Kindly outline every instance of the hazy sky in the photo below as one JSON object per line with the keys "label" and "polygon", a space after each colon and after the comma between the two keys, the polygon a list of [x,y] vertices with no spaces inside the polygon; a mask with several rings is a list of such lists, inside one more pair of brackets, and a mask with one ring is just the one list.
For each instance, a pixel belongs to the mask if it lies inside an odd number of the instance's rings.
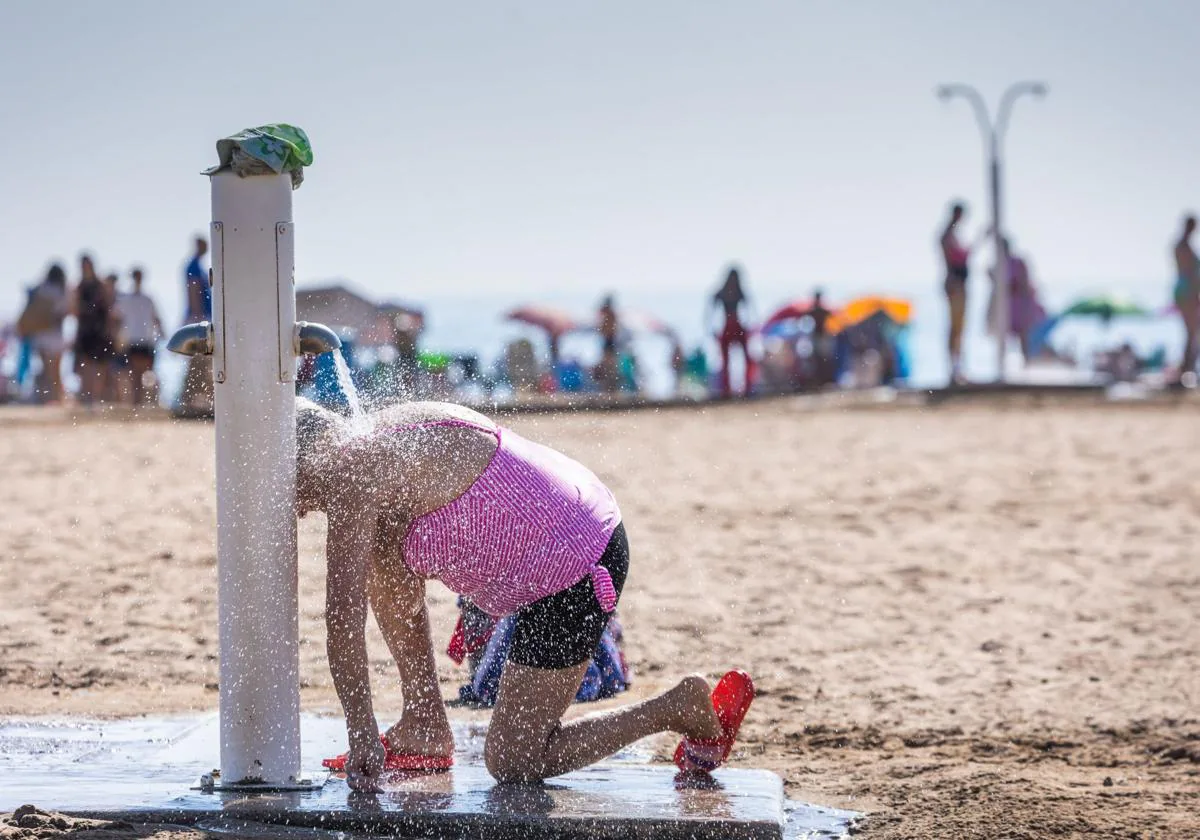
{"label": "hazy sky", "polygon": [[879,289],[923,294],[940,283],[933,238],[948,199],[961,195],[972,205],[971,231],[985,223],[982,146],[966,103],[941,104],[932,93],[939,81],[972,82],[994,103],[1007,82],[1042,78],[1052,87],[1047,100],[1019,102],[1007,140],[1009,228],[1050,290],[1114,282],[1152,303],[1164,302],[1169,283],[1168,244],[1184,209],[1200,204],[1200,114],[1194,106],[1200,75],[1200,4],[1192,0],[975,0],[571,2],[376,2],[228,4],[8,0],[0,4],[0,114],[0,313],[17,307],[21,284],[36,279],[51,257],[75,262],[80,249],[93,250],[103,271],[142,262],[172,324],[178,319],[182,266],[192,233],[208,228],[208,183],[198,172],[215,160],[214,140],[247,125],[288,120],[308,130],[317,158],[296,198],[298,281],[344,276],[366,289],[395,297],[506,292],[526,298],[548,289],[709,290],[729,259],[743,262],[750,286],[769,299],[819,283],[837,291]]}

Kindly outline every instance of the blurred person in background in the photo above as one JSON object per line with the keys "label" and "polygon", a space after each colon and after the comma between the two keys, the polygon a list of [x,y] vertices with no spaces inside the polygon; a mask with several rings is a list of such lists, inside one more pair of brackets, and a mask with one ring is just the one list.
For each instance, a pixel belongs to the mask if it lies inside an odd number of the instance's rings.
{"label": "blurred person in background", "polygon": [[81,279],[75,291],[72,309],[77,321],[74,345],[75,369],[80,379],[79,400],[85,405],[92,405],[102,394],[109,359],[113,352],[109,330],[110,299],[105,283],[97,276],[92,258],[85,254],[81,259]]}
{"label": "blurred person in background", "polygon": [[812,337],[817,385],[822,386],[833,383],[835,377],[835,346],[834,339],[829,330],[829,321],[833,314],[824,303],[823,290],[819,288],[814,291],[810,316],[813,322]]}
{"label": "blurred person in background", "polygon": [[111,351],[103,372],[100,394],[101,399],[106,402],[121,402],[126,391],[126,362],[122,341],[121,314],[117,306],[119,275],[111,272],[104,279],[106,293],[108,301],[107,340]]}
{"label": "blurred person in background", "polygon": [[154,300],[143,291],[144,273],[139,266],[130,272],[134,290],[119,296],[118,305],[122,320],[122,340],[127,367],[131,380],[131,398],[134,406],[139,406],[146,402],[147,396],[155,393],[153,374],[157,343],[163,335],[162,324]]}
{"label": "blurred person in background", "polygon": [[721,357],[720,387],[721,395],[728,397],[732,392],[730,369],[730,351],[733,346],[740,346],[745,364],[743,393],[749,395],[754,379],[755,361],[748,347],[748,331],[739,313],[743,306],[749,307],[749,299],[743,290],[739,268],[735,266],[730,268],[722,287],[711,297],[710,308],[719,308],[724,314],[723,326],[717,336]]}
{"label": "blurred person in background", "polygon": [[63,332],[63,323],[70,310],[66,273],[61,264],[55,263],[50,266],[44,279],[30,291],[28,302],[17,323],[17,332],[38,356],[41,363],[41,372],[35,388],[35,396],[39,401],[60,402],[64,395],[61,373],[62,358],[66,348]]}
{"label": "blurred person in background", "polygon": [[679,397],[684,394],[687,365],[687,357],[680,337],[673,331],[668,335],[671,343],[670,356],[670,363],[674,379],[674,396]]}
{"label": "blurred person in background", "polygon": [[203,264],[208,248],[207,241],[201,237],[195,238],[193,255],[185,266],[185,306],[184,325],[203,321],[211,321],[212,309],[210,277]]}
{"label": "blurred person in background", "polygon": [[[209,271],[204,268],[204,259],[208,249],[207,241],[202,237],[195,237],[193,255],[187,263],[184,271],[185,287],[185,304],[184,325],[212,320],[212,294]],[[207,412],[212,410],[213,403],[212,360],[210,355],[201,354],[189,357],[187,368],[179,401],[182,408],[192,411]]]}
{"label": "blurred person in background", "polygon": [[1200,326],[1200,262],[1191,241],[1197,225],[1196,216],[1189,214],[1184,219],[1180,238],[1175,244],[1173,254],[1177,271],[1173,294],[1175,306],[1182,320],[1185,333],[1183,356],[1179,372],[1179,384],[1194,385],[1195,378],[1197,330]]}
{"label": "blurred person in background", "polygon": [[[1007,262],[1007,302],[1009,313],[1007,324],[1008,335],[1017,336],[1024,363],[1028,364],[1031,359],[1031,341],[1034,329],[1044,320],[1046,313],[1041,304],[1026,260],[1014,251],[1008,238],[1002,238],[1001,243],[1003,253],[1000,257]],[[987,316],[991,334],[995,334],[995,324],[996,286],[998,265],[990,270],[993,288]]]}
{"label": "blurred person in background", "polygon": [[620,324],[615,305],[615,297],[610,293],[603,298],[598,313],[598,329],[602,342],[602,357],[594,378],[602,389],[609,392],[618,390],[621,386],[621,369],[618,343]]}
{"label": "blurred person in background", "polygon": [[962,371],[962,342],[967,302],[967,281],[969,273],[969,259],[974,246],[964,246],[958,238],[958,227],[966,213],[966,206],[961,202],[956,202],[951,205],[949,218],[939,238],[939,247],[945,266],[944,291],[948,304],[950,320],[948,342],[951,384],[960,384],[965,381]]}
{"label": "blurred person in background", "polygon": [[417,395],[420,375],[419,352],[419,341],[424,328],[424,319],[422,314],[412,311],[403,310],[396,313],[393,319],[393,346],[396,352],[397,385],[399,389],[399,396],[403,399],[413,399]]}

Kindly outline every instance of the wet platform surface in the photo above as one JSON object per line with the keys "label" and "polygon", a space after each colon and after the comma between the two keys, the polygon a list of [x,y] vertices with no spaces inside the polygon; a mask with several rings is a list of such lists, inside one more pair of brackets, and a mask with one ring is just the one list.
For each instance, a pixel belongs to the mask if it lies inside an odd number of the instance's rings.
{"label": "wet platform surface", "polygon": [[198,781],[217,764],[217,717],[145,718],[112,722],[0,719],[0,813],[26,803],[73,814],[203,826],[227,832],[234,823],[410,837],[459,838],[743,838],[747,840],[843,836],[856,814],[785,801],[779,776],[765,771],[729,769],[700,780],[678,776],[671,767],[647,764],[649,755],[635,747],[602,764],[548,781],[543,785],[497,785],[485,771],[482,759],[483,727],[456,728],[456,767],[448,773],[391,775],[382,794],[353,793],[342,779],[319,772],[320,758],[345,749],[344,725],[340,718],[305,716],[302,727],[304,768],[315,783],[311,791],[277,793],[201,792]]}

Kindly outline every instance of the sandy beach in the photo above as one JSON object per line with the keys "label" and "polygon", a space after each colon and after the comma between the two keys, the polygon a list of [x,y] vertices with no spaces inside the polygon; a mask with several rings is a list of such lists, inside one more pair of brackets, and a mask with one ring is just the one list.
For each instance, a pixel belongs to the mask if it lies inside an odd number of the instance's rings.
{"label": "sandy beach", "polygon": [[[790,797],[867,812],[864,837],[1200,837],[1200,458],[1194,445],[1197,406],[972,405],[813,412],[781,401],[700,409],[515,417],[510,425],[585,462],[610,484],[621,503],[634,557],[622,605],[637,697],[664,687],[688,669],[715,676],[730,666],[747,668],[762,688],[732,764],[773,769],[784,777]],[[212,425],[204,422],[67,420],[49,414],[45,420],[0,424],[0,580],[0,714],[121,715],[216,708],[217,669]],[[310,516],[300,526],[302,692],[306,710],[338,711],[323,651],[323,518]],[[371,628],[379,710],[397,712],[401,701],[383,643]],[[452,595],[431,586],[436,637],[443,648],[454,620]],[[464,673],[441,655],[444,693],[452,697]],[[655,743],[665,761],[673,738]]]}

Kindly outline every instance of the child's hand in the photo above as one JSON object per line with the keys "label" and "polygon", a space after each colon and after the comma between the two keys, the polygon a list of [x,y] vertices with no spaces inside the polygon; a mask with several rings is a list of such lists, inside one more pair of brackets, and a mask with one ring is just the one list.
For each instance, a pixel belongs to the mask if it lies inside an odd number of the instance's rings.
{"label": "child's hand", "polygon": [[346,763],[347,780],[351,788],[358,791],[375,792],[379,790],[379,780],[384,768],[386,756],[385,748],[376,735],[373,739],[353,739]]}

